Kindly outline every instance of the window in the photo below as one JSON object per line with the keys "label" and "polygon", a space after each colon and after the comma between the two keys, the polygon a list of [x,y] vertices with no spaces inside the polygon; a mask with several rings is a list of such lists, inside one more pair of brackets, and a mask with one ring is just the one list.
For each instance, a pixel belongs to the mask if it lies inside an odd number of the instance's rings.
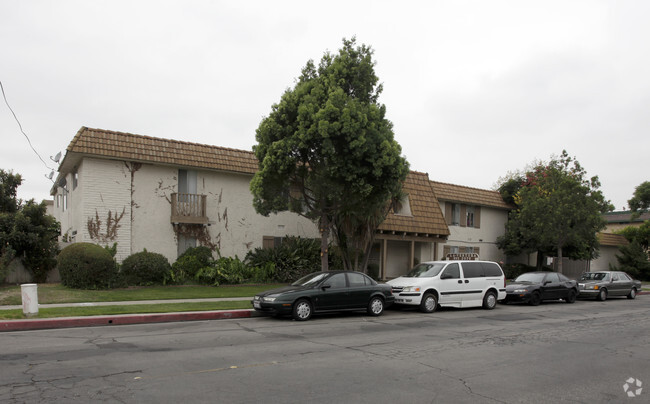
{"label": "window", "polygon": [[67,191],[63,190],[62,203],[62,209],[63,211],[67,211],[68,205],[68,198]]}
{"label": "window", "polygon": [[466,221],[466,226],[469,227],[474,227],[474,207],[472,206],[467,206],[466,209],[466,213],[465,217]]}
{"label": "window", "polygon": [[324,282],[323,286],[330,286],[331,289],[336,289],[345,288],[346,286],[346,281],[345,274],[340,273],[342,274],[336,274],[332,276]]}
{"label": "window", "polygon": [[484,270],[481,262],[462,262],[462,266],[465,278],[474,278],[481,277],[485,276]]}
{"label": "window", "polygon": [[357,273],[348,273],[347,276],[348,276],[348,280],[350,287],[357,287],[364,286],[368,283],[366,283],[366,278],[364,275]]}
{"label": "window", "polygon": [[405,195],[399,202],[396,202],[393,208],[394,212],[394,214],[398,215],[407,216],[412,216],[412,214],[410,206],[409,196]]}
{"label": "window", "polygon": [[460,271],[459,266],[457,263],[453,263],[448,266],[447,267],[444,271],[441,277],[442,278],[443,275],[446,279],[460,279]]}
{"label": "window", "polygon": [[460,204],[455,204],[455,203],[451,205],[451,209],[452,213],[451,222],[452,225],[459,225],[460,223]]}
{"label": "window", "polygon": [[78,184],[78,174],[79,173],[75,172],[73,173],[72,174],[72,189],[75,190]]}
{"label": "window", "polygon": [[499,277],[504,275],[501,269],[498,264],[489,262],[483,262],[482,264],[481,262],[484,272],[485,276],[492,277]]}
{"label": "window", "polygon": [[264,236],[263,237],[263,243],[262,248],[267,249],[267,248],[272,249],[278,247],[282,244],[282,237]]}
{"label": "window", "polygon": [[548,273],[550,274],[547,274],[545,281],[546,282],[550,281],[552,283],[559,283],[559,279],[557,274],[553,273]]}

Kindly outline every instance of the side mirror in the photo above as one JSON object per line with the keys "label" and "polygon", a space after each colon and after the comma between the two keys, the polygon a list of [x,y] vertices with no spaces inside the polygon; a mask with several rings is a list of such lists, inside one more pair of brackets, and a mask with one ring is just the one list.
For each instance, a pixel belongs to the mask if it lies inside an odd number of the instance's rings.
{"label": "side mirror", "polygon": [[546,285],[551,283],[553,283],[549,280],[546,281],[545,280],[543,284]]}
{"label": "side mirror", "polygon": [[320,288],[323,290],[325,290],[331,288],[331,285],[324,285]]}
{"label": "side mirror", "polygon": [[445,273],[441,275],[440,279],[451,279],[452,277],[452,275]]}

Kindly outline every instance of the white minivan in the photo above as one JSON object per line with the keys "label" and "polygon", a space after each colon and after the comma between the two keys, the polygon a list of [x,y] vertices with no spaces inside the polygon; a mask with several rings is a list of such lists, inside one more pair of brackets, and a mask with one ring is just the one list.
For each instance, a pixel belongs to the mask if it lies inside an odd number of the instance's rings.
{"label": "white minivan", "polygon": [[497,263],[488,261],[476,261],[452,260],[450,261],[437,261],[423,262],[415,267],[405,275],[387,282],[392,288],[396,304],[409,305],[417,305],[422,312],[430,313],[435,311],[438,306],[456,307],[460,308],[481,306],[486,309],[495,309],[498,300],[502,300],[506,298],[505,277],[502,269]]}

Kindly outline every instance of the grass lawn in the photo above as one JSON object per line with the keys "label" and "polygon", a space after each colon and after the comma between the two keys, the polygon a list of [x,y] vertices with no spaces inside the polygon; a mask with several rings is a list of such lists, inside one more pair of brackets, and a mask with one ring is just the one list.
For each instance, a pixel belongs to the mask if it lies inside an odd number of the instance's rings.
{"label": "grass lawn", "polygon": [[[166,286],[134,287],[123,289],[99,290],[87,290],[71,289],[58,284],[38,284],[38,304],[73,303],[152,300],[185,299],[212,298],[247,297],[252,296],[259,292],[282,286],[285,284],[244,285],[231,285],[215,287],[209,286]],[[0,286],[0,305],[22,305],[21,286]]]}

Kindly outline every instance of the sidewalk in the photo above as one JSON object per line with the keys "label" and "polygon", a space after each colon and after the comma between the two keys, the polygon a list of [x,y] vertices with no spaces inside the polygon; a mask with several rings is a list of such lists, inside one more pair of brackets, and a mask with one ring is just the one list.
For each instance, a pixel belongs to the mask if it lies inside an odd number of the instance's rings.
{"label": "sidewalk", "polygon": [[[249,318],[261,315],[252,309],[224,310],[189,312],[113,315],[51,318],[41,319],[0,320],[0,332],[34,330],[60,328],[120,325],[169,322],[188,321],[198,321],[239,318]],[[158,304],[167,303],[203,302],[234,301],[251,301],[252,297],[234,298],[185,299],[112,302],[53,304],[39,304],[39,308],[68,307],[109,306],[116,305]],[[0,310],[22,309],[22,306],[0,306]]]}

